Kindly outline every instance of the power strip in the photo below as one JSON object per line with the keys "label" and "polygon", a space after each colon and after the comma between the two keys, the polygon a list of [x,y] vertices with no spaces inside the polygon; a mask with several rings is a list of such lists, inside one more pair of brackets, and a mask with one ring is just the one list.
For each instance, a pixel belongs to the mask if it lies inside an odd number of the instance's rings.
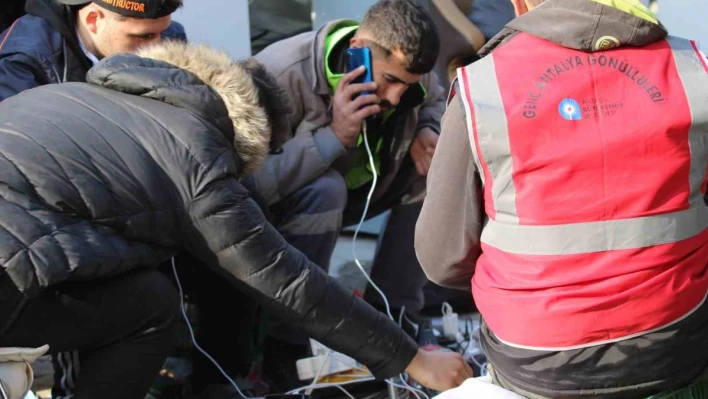
{"label": "power strip", "polygon": [[329,356],[325,355],[320,355],[312,357],[301,359],[296,362],[297,373],[300,380],[311,380],[322,370],[319,378],[361,368],[361,366],[353,359],[340,353],[335,352],[331,352]]}

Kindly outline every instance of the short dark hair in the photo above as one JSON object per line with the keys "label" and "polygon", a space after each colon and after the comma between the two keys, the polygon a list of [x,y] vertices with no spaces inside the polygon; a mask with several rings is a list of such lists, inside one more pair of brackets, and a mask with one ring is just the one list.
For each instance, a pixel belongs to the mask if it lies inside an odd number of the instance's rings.
{"label": "short dark hair", "polygon": [[259,62],[254,58],[249,58],[239,62],[244,69],[249,73],[257,91],[259,105],[265,110],[272,131],[270,144],[271,152],[278,152],[290,133],[288,116],[292,113],[291,101],[287,93],[279,85],[275,77],[267,71],[264,65]]}
{"label": "short dark hair", "polygon": [[431,17],[424,8],[416,4],[411,0],[381,0],[368,9],[360,25],[359,32],[366,32],[377,45],[385,51],[388,57],[392,51],[400,50],[407,58],[407,71],[416,74],[424,74],[430,72],[434,67],[440,51],[440,41],[437,28]]}

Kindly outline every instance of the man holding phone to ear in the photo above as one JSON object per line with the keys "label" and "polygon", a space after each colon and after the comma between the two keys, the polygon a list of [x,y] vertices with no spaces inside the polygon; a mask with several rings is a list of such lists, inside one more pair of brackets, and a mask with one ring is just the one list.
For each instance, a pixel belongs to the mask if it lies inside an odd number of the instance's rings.
{"label": "man holding phone to ear", "polygon": [[[408,311],[419,311],[423,305],[422,287],[427,281],[415,257],[413,246],[414,227],[425,195],[425,180],[437,142],[441,118],[445,110],[445,92],[431,73],[439,52],[440,44],[436,27],[430,17],[422,8],[407,0],[382,0],[371,7],[360,24],[352,20],[340,20],[327,23],[317,31],[307,33],[273,44],[256,56],[274,75],[293,100],[293,112],[289,117],[290,129],[282,154],[270,156],[263,168],[251,178],[251,189],[264,198],[272,215],[274,224],[289,243],[303,252],[315,263],[327,270],[341,228],[359,222],[374,178],[362,134],[362,126],[365,121],[378,179],[367,217],[371,217],[389,210],[393,211],[380,241],[371,277],[387,296],[394,316],[398,317],[403,307]],[[282,361],[285,352],[295,359],[306,356],[307,340],[275,322],[271,329],[272,338],[266,343],[265,368],[268,373],[270,353],[277,365],[284,364],[294,373],[294,361]],[[346,54],[348,48],[368,48],[371,53],[371,71],[374,82],[362,83],[355,82],[366,70],[365,66],[348,72]],[[371,286],[365,295],[367,300],[383,310],[383,301]]]}

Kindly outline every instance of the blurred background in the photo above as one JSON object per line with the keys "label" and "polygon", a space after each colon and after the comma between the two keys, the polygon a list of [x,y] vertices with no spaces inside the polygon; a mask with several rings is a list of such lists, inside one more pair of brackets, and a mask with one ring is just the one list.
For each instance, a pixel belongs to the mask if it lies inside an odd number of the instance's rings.
{"label": "blurred background", "polygon": [[[196,0],[185,0],[185,7],[177,12],[174,18],[184,24],[191,40],[208,42],[224,48],[234,57],[242,57],[257,53],[271,43],[313,29],[317,29],[326,21],[338,18],[360,19],[367,8],[376,1],[372,0],[198,0],[199,7]],[[671,34],[695,39],[708,44],[708,13],[706,0],[657,0],[652,6]],[[455,1],[461,8],[470,10],[473,6],[473,0]],[[416,0],[420,3],[436,3],[431,0]],[[213,26],[219,26],[221,31],[213,32]],[[250,41],[242,39],[250,36]],[[642,0],[647,5],[649,0]]]}
{"label": "blurred background", "polygon": [[[269,44],[288,37],[317,28],[325,21],[338,18],[349,18],[358,19],[375,0],[185,0],[185,6],[175,14],[174,18],[184,24],[191,41],[206,42],[223,48],[233,57],[239,58],[258,53]],[[655,0],[651,5],[671,34],[695,39],[708,44],[708,13],[705,12],[706,4],[705,0]],[[24,0],[3,0],[0,5],[0,31],[7,27],[23,13]],[[474,5],[474,0],[454,0],[462,10],[469,11]],[[422,4],[427,3],[435,8],[435,0],[415,0]],[[642,0],[646,4],[650,4],[650,0]]]}
{"label": "blurred background", "polygon": [[[183,24],[191,42],[203,42],[223,49],[233,58],[243,58],[256,54],[270,44],[289,37],[318,28],[327,21],[339,18],[361,19],[366,10],[376,0],[184,0],[185,6],[175,13],[173,18]],[[444,44],[436,70],[444,86],[448,85],[456,67],[473,62],[479,49],[489,37],[485,34],[485,21],[475,17],[475,11],[486,18],[494,8],[504,9],[497,4],[508,0],[412,0],[428,8],[439,27]],[[697,40],[704,43],[704,51],[708,49],[708,15],[705,11],[707,0],[640,0],[654,10],[671,34]],[[471,303],[469,293],[454,293],[430,284],[426,289],[426,305],[436,309],[443,300],[451,301],[456,297],[460,303]],[[386,214],[365,223],[363,230],[369,243],[363,244],[362,259],[373,259],[376,239],[387,219]],[[0,32],[23,14],[24,0],[1,0],[0,5]],[[345,234],[333,257],[333,270],[347,273],[341,267],[352,263],[350,245]]]}

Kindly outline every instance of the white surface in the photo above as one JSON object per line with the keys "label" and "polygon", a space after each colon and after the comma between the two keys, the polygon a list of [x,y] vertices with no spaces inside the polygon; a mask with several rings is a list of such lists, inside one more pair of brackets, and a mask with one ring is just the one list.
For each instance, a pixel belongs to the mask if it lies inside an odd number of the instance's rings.
{"label": "white surface", "polygon": [[33,380],[33,373],[30,365],[24,361],[22,362],[14,362],[0,363],[0,378],[4,391],[10,397],[7,399],[23,399],[31,387]]}
{"label": "white surface", "polygon": [[460,332],[459,319],[459,315],[455,313],[449,303],[445,302],[442,309],[443,314],[442,321],[442,327],[443,335],[449,338],[455,339]]}
{"label": "white surface", "polygon": [[436,399],[471,399],[475,398],[494,399],[525,399],[519,395],[492,384],[491,377],[487,376],[467,380],[463,385],[455,389],[447,391],[436,397]]}
{"label": "white surface", "polygon": [[671,35],[677,36],[693,40],[698,40],[702,50],[705,52],[708,50],[708,13],[706,0],[659,0],[659,18],[669,31]]}
{"label": "white surface", "polygon": [[301,381],[313,379],[322,369],[319,378],[347,371],[352,370],[358,367],[355,360],[339,353],[334,352],[329,356],[323,355],[301,359],[296,362],[296,366],[299,378]]}
{"label": "white surface", "polygon": [[205,43],[223,50],[233,59],[241,59],[251,55],[250,35],[248,5],[248,0],[185,0],[183,7],[173,14],[173,19],[184,25],[188,39],[192,43]]}
{"label": "white surface", "polygon": [[340,353],[333,351],[324,345],[315,340],[310,339],[310,343],[313,356],[308,358],[300,359],[296,362],[296,366],[298,374],[300,380],[306,380],[313,379],[319,374],[318,379],[322,377],[363,367],[357,361],[350,357]]}

